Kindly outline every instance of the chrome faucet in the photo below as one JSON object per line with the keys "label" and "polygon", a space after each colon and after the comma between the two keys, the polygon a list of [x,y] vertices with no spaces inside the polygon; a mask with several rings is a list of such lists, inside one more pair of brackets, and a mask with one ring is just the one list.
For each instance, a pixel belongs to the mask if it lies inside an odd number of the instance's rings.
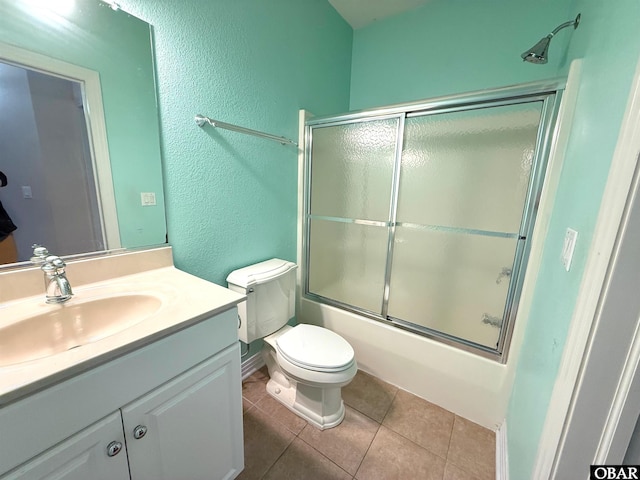
{"label": "chrome faucet", "polygon": [[48,250],[44,247],[39,245],[33,245],[34,251],[30,261],[38,265],[41,265],[40,269],[44,272],[44,276],[46,295],[46,303],[53,304],[67,302],[73,295],[71,285],[66,277],[64,261],[57,256],[49,254]]}

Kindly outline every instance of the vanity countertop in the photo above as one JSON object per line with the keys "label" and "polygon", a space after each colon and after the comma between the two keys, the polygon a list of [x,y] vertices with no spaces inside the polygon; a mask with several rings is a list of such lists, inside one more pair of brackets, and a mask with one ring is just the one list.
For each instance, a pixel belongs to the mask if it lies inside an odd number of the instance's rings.
{"label": "vanity countertop", "polygon": [[[73,264],[68,265],[69,278],[73,286],[75,295],[72,299],[62,305],[47,305],[44,301],[44,292],[37,295],[12,300],[0,304],[0,336],[3,329],[19,321],[25,314],[31,317],[42,312],[50,312],[54,309],[69,309],[86,300],[133,295],[147,295],[159,300],[158,307],[143,320],[106,337],[42,358],[0,366],[0,407],[112,360],[231,308],[244,300],[245,296],[176,269],[170,261],[160,261],[161,268],[154,268],[95,282],[74,285],[73,274]],[[5,276],[0,282],[8,283],[11,279]],[[133,257],[126,257],[124,263],[131,262]],[[90,262],[85,262],[84,267],[92,267]]]}

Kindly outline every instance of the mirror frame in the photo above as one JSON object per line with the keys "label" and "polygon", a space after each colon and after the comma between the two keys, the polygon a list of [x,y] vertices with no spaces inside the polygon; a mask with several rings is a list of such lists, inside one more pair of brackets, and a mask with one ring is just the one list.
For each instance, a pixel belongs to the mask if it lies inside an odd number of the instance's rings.
{"label": "mirror frame", "polygon": [[100,221],[107,250],[117,249],[121,247],[110,158],[109,154],[101,86],[99,74],[95,71],[4,43],[0,42],[0,62],[27,69],[79,83],[81,85],[83,102],[85,109],[85,119],[93,166],[94,182],[101,216]]}

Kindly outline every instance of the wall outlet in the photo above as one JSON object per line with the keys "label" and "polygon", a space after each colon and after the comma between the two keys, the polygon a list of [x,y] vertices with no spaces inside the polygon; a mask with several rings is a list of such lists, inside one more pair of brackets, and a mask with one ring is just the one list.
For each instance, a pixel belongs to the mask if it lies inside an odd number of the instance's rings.
{"label": "wall outlet", "polygon": [[562,263],[566,271],[569,271],[570,269],[572,258],[574,252],[575,246],[577,240],[578,232],[568,227],[565,235],[561,258]]}
{"label": "wall outlet", "polygon": [[153,192],[142,192],[141,195],[141,205],[144,206],[155,206],[156,204],[156,200],[155,193]]}
{"label": "wall outlet", "polygon": [[25,199],[31,199],[32,197],[32,190],[30,186],[21,186],[21,188],[24,200]]}

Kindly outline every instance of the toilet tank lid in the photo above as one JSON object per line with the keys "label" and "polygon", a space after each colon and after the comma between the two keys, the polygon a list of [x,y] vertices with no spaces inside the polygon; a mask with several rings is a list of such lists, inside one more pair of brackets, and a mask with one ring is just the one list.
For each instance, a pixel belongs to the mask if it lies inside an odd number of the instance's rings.
{"label": "toilet tank lid", "polygon": [[275,258],[270,260],[265,261],[236,270],[230,273],[226,279],[228,283],[241,287],[246,288],[250,286],[267,282],[296,269],[297,265],[294,263]]}

